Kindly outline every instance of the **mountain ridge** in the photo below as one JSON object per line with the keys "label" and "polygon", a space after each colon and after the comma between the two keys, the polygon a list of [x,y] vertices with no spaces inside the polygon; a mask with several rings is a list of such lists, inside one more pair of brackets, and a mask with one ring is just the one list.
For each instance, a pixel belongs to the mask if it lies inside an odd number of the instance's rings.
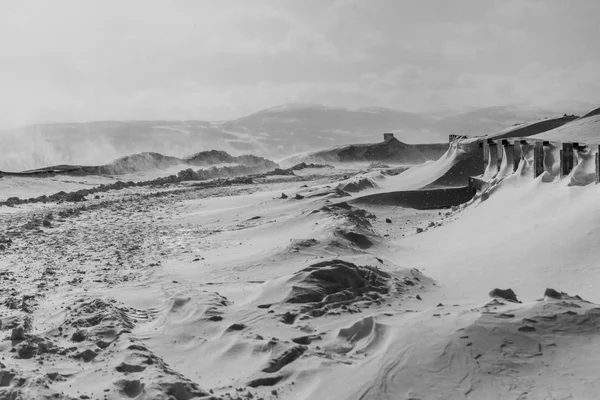
{"label": "mountain ridge", "polygon": [[441,143],[447,141],[448,134],[465,134],[469,135],[493,133],[516,123],[556,116],[557,112],[535,110],[531,112],[522,107],[512,106],[485,108],[441,119],[424,114],[406,112],[382,107],[366,107],[354,109],[302,103],[290,103],[257,112],[234,120],[216,122],[193,120],[100,121],[56,124],[38,124],[0,132],[4,145],[3,152],[0,156],[0,170],[24,170],[63,164],[100,165],[117,158],[140,152],[154,152],[182,157],[187,155],[191,147],[201,150],[216,149],[226,151],[234,155],[249,153],[274,159],[283,159],[299,153],[317,150],[334,146],[378,141],[383,132],[395,133],[398,139],[406,143]]}

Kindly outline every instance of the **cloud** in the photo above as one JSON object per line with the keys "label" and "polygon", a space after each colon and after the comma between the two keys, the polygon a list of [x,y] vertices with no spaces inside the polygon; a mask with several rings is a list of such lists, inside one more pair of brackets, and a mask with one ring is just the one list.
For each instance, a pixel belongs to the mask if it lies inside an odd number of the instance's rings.
{"label": "cloud", "polygon": [[597,101],[597,68],[600,56],[596,50],[600,28],[595,19],[600,11],[600,2],[585,0],[570,4],[558,1],[512,0],[491,3],[472,0],[443,1],[349,0],[271,0],[214,2],[206,1],[151,2],[143,1],[118,1],[88,2],[61,0],[52,2],[2,1],[0,12],[0,127],[45,122],[103,119],[227,119],[279,103],[303,101],[352,107],[376,105],[417,111],[452,105],[484,106],[512,102],[543,104],[548,101],[574,100]]}

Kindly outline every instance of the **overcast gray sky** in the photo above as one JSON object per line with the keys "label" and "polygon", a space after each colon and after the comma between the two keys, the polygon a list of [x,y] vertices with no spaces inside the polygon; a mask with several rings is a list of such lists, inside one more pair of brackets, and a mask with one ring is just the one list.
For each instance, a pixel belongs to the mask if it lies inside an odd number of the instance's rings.
{"label": "overcast gray sky", "polygon": [[410,111],[524,103],[541,106],[560,101],[599,102],[600,85],[600,0],[539,0],[468,1],[430,0],[224,0],[170,1],[2,0],[0,4],[0,126],[24,125],[28,123],[117,119],[228,119],[287,102],[309,102],[348,107],[381,106]]}

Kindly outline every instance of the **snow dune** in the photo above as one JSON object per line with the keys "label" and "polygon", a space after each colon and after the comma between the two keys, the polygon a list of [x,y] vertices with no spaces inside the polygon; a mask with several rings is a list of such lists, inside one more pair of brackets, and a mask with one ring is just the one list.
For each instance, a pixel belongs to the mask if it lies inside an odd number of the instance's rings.
{"label": "snow dune", "polygon": [[[499,399],[523,396],[527,393],[528,398],[555,398],[567,395],[588,399],[594,398],[598,385],[593,376],[600,359],[598,332],[600,328],[600,308],[591,303],[600,303],[600,270],[597,266],[600,250],[596,244],[600,241],[599,206],[600,186],[569,186],[575,172],[571,176],[545,184],[542,176],[534,180],[516,173],[501,181],[487,201],[477,200],[463,210],[456,221],[424,233],[405,238],[398,243],[393,257],[433,278],[441,286],[437,297],[429,301],[422,313],[377,317],[375,321],[386,326],[387,338],[383,347],[371,358],[327,373],[305,398],[358,399],[391,399],[400,398],[447,399],[480,398]],[[488,291],[496,287],[513,289],[523,304],[489,302]],[[567,293],[579,295],[590,303],[567,297],[562,301],[544,298],[546,288],[556,288]]]}

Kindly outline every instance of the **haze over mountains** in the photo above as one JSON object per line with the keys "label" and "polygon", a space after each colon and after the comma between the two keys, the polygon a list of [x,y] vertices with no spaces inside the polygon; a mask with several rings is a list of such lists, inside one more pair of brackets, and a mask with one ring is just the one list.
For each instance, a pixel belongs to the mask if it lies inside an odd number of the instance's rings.
{"label": "haze over mountains", "polygon": [[[425,113],[413,113],[378,107],[352,109],[329,107],[321,105],[292,103],[264,110],[231,121],[219,122],[195,121],[110,121],[83,123],[64,123],[36,125],[0,132],[3,145],[0,169],[11,171],[24,170],[59,164],[99,165],[120,157],[142,152],[153,152],[180,157],[185,157],[195,152],[214,149],[227,151],[235,155],[251,153],[277,160],[297,153],[326,148],[334,145],[371,142],[380,142],[382,132],[394,132],[399,140],[408,143],[427,143],[446,142],[448,134],[478,135],[492,133],[518,123],[557,116],[574,109],[566,107],[562,110],[532,108],[521,106],[488,107],[442,117]],[[584,104],[578,104],[581,115],[587,111]]]}

